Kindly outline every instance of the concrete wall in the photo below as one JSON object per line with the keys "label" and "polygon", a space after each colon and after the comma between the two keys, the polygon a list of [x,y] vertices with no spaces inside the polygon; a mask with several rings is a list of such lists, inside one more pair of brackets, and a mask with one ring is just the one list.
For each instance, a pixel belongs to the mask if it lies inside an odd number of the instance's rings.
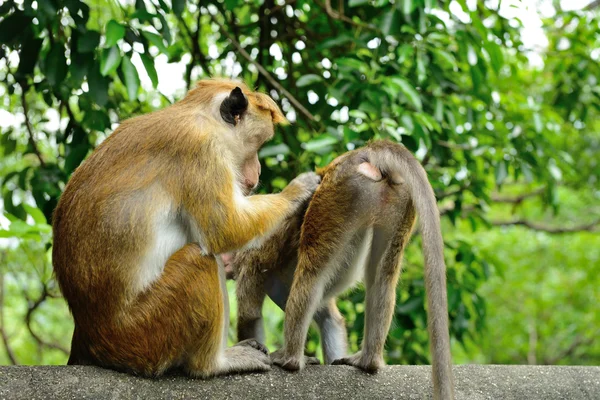
{"label": "concrete wall", "polygon": [[[287,373],[275,368],[269,373],[231,376],[203,381],[180,376],[169,376],[154,380],[139,378],[120,373],[93,367],[49,366],[10,366],[0,368],[0,399],[228,399],[331,399],[431,399],[430,366],[390,366],[373,375],[368,375],[350,367],[340,366],[312,366],[299,373]],[[600,399],[600,367],[510,366],[467,365],[455,367],[457,399],[539,399]]]}

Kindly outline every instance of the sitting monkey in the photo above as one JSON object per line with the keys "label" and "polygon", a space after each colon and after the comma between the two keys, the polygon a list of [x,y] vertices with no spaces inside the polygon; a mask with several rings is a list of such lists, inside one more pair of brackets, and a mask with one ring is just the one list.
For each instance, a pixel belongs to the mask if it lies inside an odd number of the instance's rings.
{"label": "sitting monkey", "polygon": [[223,263],[215,255],[239,249],[250,244],[259,245],[262,238],[297,211],[316,188],[320,178],[311,173],[300,175],[281,194],[246,196],[257,184],[261,172],[257,152],[264,142],[272,138],[275,124],[287,122],[276,104],[268,95],[252,91],[242,83],[229,80],[203,80],[181,101],[159,111],[124,121],[72,175],[54,213],[53,265],[57,280],[74,318],[75,325],[69,364],[93,364],[147,376],[157,376],[172,368],[181,368],[192,376],[205,377],[237,372],[269,370],[271,363],[265,347],[249,340],[227,349],[229,311]]}
{"label": "sitting monkey", "polygon": [[[287,219],[272,236],[259,247],[238,252],[233,259],[233,268],[237,278],[238,318],[238,340],[254,338],[264,343],[261,309],[266,294],[285,311],[284,331],[285,347],[272,354],[273,362],[289,370],[302,369],[306,363],[314,363],[315,359],[305,358],[303,354],[307,333],[311,319],[315,320],[320,330],[325,363],[352,365],[367,371],[375,371],[384,365],[383,351],[393,314],[403,251],[410,237],[417,214],[419,214],[424,254],[433,370],[434,394],[436,399],[453,399],[453,381],[449,338],[445,267],[439,213],[432,188],[421,165],[404,146],[387,141],[373,141],[365,147],[340,155],[330,165],[316,172],[323,178],[313,197]],[[366,288],[365,332],[361,350],[356,354],[348,356],[346,334],[343,318],[336,305],[336,296],[362,278]]]}

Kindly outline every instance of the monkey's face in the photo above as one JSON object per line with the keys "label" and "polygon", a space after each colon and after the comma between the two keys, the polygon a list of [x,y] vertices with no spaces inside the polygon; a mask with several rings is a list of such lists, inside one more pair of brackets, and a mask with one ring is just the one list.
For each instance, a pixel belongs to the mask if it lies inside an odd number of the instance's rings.
{"label": "monkey's face", "polygon": [[275,103],[268,96],[258,93],[247,92],[247,96],[239,87],[235,87],[223,100],[220,105],[219,110],[222,119],[229,127],[229,138],[231,150],[237,159],[240,171],[238,171],[239,183],[245,195],[249,194],[258,184],[261,171],[261,167],[258,157],[258,151],[262,145],[273,137],[275,119],[282,117],[280,112]]}

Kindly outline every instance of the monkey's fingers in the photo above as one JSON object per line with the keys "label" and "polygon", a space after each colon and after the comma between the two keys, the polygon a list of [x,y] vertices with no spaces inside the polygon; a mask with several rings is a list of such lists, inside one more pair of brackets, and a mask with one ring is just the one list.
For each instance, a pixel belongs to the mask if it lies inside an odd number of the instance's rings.
{"label": "monkey's fingers", "polygon": [[321,177],[313,172],[306,172],[299,175],[291,181],[286,189],[294,187],[298,187],[302,188],[302,194],[295,201],[303,202],[311,198],[314,193],[321,182]]}
{"label": "monkey's fingers", "polygon": [[254,339],[247,339],[237,343],[235,346],[248,346],[260,351],[266,355],[270,355],[267,347],[263,344]]}
{"label": "monkey's fingers", "polygon": [[296,371],[301,370],[303,366],[298,358],[286,356],[283,348],[271,353],[271,359],[274,365],[276,365],[288,371]]}
{"label": "monkey's fingers", "polygon": [[353,366],[362,370],[369,373],[375,373],[383,366],[383,362],[377,360],[373,360],[369,362],[365,361],[361,358],[360,353],[353,356],[338,359],[333,361],[331,365],[346,365]]}

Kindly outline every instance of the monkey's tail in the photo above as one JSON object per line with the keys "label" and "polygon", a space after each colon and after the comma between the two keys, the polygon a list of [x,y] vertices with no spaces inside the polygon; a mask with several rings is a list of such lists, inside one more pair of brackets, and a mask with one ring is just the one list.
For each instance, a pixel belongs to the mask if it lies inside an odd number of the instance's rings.
{"label": "monkey's tail", "polygon": [[434,391],[434,399],[454,399],[454,387],[450,349],[448,313],[446,278],[446,269],[443,252],[444,246],[441,231],[439,212],[433,190],[428,180],[426,172],[420,163],[404,146],[387,141],[371,142],[368,147],[374,152],[369,161],[397,183],[403,182],[408,188],[420,221],[425,267],[425,279],[427,292],[428,316],[428,326],[430,335],[432,360]]}

